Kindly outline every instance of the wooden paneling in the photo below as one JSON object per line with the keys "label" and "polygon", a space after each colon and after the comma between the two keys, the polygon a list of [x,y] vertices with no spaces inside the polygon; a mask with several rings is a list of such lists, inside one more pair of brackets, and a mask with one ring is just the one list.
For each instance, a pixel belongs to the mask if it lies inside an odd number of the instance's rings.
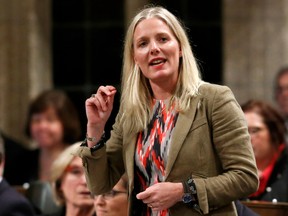
{"label": "wooden paneling", "polygon": [[275,203],[263,201],[257,201],[243,202],[245,201],[241,202],[250,208],[261,216],[288,216],[288,203],[279,203],[281,202]]}

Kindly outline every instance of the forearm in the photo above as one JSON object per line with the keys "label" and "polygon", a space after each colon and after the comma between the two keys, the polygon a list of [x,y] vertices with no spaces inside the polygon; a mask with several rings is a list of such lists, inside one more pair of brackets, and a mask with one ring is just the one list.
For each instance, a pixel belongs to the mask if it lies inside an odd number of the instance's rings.
{"label": "forearm", "polygon": [[96,144],[98,142],[99,142],[104,132],[104,129],[105,125],[98,125],[90,124],[88,121],[87,126],[87,130],[86,134],[87,142],[88,147],[90,147],[90,148]]}

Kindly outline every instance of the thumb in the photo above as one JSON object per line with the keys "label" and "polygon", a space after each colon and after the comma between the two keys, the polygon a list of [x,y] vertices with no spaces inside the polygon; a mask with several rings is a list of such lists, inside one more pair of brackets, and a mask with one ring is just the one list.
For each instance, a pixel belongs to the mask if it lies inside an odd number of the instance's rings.
{"label": "thumb", "polygon": [[145,191],[141,192],[136,195],[136,198],[142,200],[148,197],[149,196],[147,192]]}

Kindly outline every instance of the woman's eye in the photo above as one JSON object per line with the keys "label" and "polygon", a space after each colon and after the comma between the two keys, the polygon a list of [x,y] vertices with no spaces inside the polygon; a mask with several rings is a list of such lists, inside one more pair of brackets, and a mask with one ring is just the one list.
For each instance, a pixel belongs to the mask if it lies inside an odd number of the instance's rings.
{"label": "woman's eye", "polygon": [[144,41],[139,43],[139,47],[144,47],[147,43]]}
{"label": "woman's eye", "polygon": [[77,175],[82,174],[83,171],[80,169],[73,169],[72,168],[71,173]]}
{"label": "woman's eye", "polygon": [[162,42],[166,42],[167,40],[167,38],[166,37],[162,37],[161,40]]}

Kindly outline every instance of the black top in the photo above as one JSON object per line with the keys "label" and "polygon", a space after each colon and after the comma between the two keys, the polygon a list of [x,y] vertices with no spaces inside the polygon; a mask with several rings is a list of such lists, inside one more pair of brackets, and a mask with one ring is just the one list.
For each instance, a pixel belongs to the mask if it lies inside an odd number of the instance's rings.
{"label": "black top", "polygon": [[281,154],[276,163],[269,179],[266,188],[265,192],[260,195],[257,197],[250,198],[251,200],[255,200],[272,201],[275,199],[279,202],[288,202],[288,158],[287,147],[286,147]]}

